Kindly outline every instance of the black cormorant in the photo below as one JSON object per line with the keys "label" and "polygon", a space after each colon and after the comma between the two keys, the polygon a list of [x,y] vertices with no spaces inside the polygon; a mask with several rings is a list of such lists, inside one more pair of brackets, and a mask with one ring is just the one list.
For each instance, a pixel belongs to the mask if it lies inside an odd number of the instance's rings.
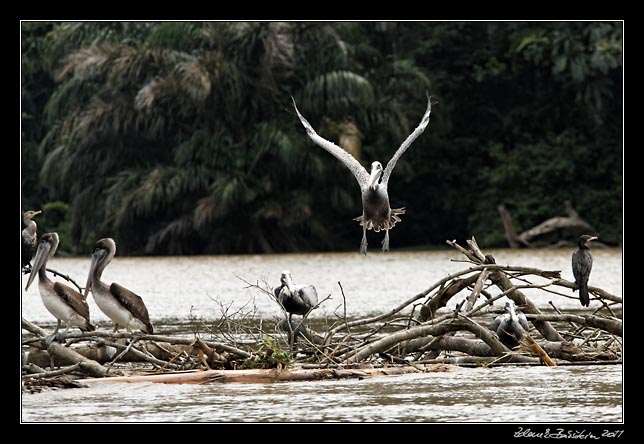
{"label": "black cormorant", "polygon": [[579,290],[579,297],[582,306],[588,307],[590,302],[588,291],[588,281],[592,268],[593,260],[588,243],[599,238],[588,235],[581,235],[578,240],[578,249],[572,254],[572,266],[573,274],[575,278],[575,282]]}
{"label": "black cormorant", "polygon": [[33,218],[37,215],[41,213],[41,211],[27,211],[24,215],[23,220],[25,227],[21,232],[22,240],[22,266],[24,273],[29,273],[31,266],[30,262],[36,252],[37,244],[37,225]]}

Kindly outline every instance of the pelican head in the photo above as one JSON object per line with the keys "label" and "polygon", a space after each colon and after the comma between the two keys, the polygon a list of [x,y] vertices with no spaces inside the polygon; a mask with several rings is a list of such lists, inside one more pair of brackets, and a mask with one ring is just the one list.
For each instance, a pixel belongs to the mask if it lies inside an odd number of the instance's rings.
{"label": "pelican head", "polygon": [[290,271],[286,270],[282,272],[280,280],[282,284],[286,286],[288,289],[290,293],[294,293],[295,289],[294,288],[292,277]]}
{"label": "pelican head", "polygon": [[368,186],[369,189],[374,190],[378,184],[383,172],[383,168],[381,163],[377,161],[374,161],[371,166],[371,171]]}
{"label": "pelican head", "polygon": [[509,314],[513,322],[518,322],[518,319],[515,308],[515,304],[513,301],[509,301],[507,302],[506,302],[504,307],[506,312]]}
{"label": "pelican head", "polygon": [[93,254],[87,281],[84,291],[83,297],[86,298],[90,289],[91,291],[94,276],[100,277],[104,269],[114,256],[116,251],[116,246],[115,241],[111,238],[103,238],[96,242]]}
{"label": "pelican head", "polygon": [[47,233],[42,236],[39,242],[32,269],[25,288],[27,290],[40,270],[55,253],[59,243],[59,235],[55,232]]}
{"label": "pelican head", "polygon": [[42,212],[41,210],[35,211],[28,210],[30,211],[26,211],[24,214],[23,220],[26,226],[36,215],[43,213]]}

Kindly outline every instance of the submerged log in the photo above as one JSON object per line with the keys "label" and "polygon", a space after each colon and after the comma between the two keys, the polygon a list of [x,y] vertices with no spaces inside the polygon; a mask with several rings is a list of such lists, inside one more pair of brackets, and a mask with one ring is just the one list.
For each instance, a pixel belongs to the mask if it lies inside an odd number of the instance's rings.
{"label": "submerged log", "polygon": [[313,369],[261,369],[239,370],[216,370],[181,372],[176,372],[165,374],[110,377],[82,380],[89,384],[106,382],[125,383],[139,383],[143,382],[191,384],[236,382],[241,383],[260,383],[294,381],[307,381],[352,378],[367,378],[379,376],[389,376],[424,372],[415,366],[396,366],[394,367],[351,369],[347,368]]}

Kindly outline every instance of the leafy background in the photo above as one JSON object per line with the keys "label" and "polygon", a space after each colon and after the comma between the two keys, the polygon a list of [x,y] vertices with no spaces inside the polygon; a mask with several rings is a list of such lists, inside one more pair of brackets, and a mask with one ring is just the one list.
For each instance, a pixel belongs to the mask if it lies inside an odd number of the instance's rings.
{"label": "leafy background", "polygon": [[[360,193],[352,175],[336,160],[308,140],[293,111],[290,96],[321,135],[339,143],[368,166],[374,159],[385,163],[423,116],[427,90],[436,100],[428,128],[400,160],[389,184],[392,207],[407,206],[408,212],[392,234],[395,248],[426,248],[475,234],[483,246],[507,246],[496,207],[504,203],[520,231],[562,212],[565,199],[608,241],[622,242],[622,120],[622,22],[359,22],[72,22],[22,22],[22,209],[43,209],[38,231],[59,231],[62,250],[72,254],[87,252],[100,236],[117,238],[120,254],[190,254],[348,250],[357,249],[361,228],[350,219],[361,213]],[[578,233],[561,233],[571,243]]]}

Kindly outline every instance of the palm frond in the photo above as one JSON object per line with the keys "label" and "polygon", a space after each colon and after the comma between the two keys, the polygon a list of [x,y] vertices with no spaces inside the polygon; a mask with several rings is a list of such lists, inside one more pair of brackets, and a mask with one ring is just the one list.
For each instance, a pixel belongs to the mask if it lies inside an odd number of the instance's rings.
{"label": "palm frond", "polygon": [[203,103],[211,93],[212,83],[208,74],[202,64],[195,61],[177,64],[176,69],[180,83],[179,83],[182,90],[197,103]]}
{"label": "palm frond", "polygon": [[349,71],[333,71],[320,75],[304,86],[300,101],[302,110],[309,115],[320,112],[342,114],[361,106],[373,103],[375,97],[373,88],[368,79],[356,73]]}

